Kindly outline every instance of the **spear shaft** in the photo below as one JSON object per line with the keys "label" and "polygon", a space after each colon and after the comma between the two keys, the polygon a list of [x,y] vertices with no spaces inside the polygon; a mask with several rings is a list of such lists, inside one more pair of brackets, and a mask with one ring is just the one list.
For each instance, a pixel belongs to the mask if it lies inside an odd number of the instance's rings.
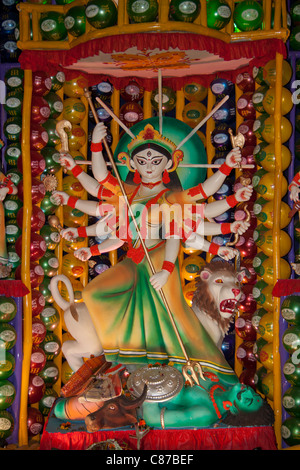
{"label": "spear shaft", "polygon": [[[106,151],[123,196],[136,230],[137,235],[139,239],[143,249],[152,274],[156,273],[155,269],[140,231],[125,190],[123,182],[118,172],[117,167],[110,149],[105,138],[103,141],[104,145]],[[186,363],[187,370],[189,370],[195,381],[199,384],[198,378],[196,377],[194,364],[195,364],[202,379],[205,380],[199,363],[193,363],[189,358],[175,322],[171,311],[165,295],[162,289],[158,289],[175,333],[178,340],[187,364]],[[85,95],[88,101],[96,123],[99,123],[99,119],[95,109],[91,98],[91,94],[88,89],[84,89]],[[187,380],[192,384],[189,374],[188,376],[184,374]]]}

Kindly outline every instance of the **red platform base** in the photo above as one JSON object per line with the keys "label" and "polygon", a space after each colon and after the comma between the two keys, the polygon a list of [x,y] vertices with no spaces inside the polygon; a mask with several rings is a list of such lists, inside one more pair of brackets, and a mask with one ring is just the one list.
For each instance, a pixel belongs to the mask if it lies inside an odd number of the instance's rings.
{"label": "red platform base", "polygon": [[[273,426],[244,427],[229,427],[221,425],[211,428],[206,428],[194,430],[189,429],[163,430],[154,429],[149,431],[142,439],[140,445],[140,450],[155,450],[166,451],[175,450],[180,451],[191,450],[252,450],[256,449],[265,450],[277,450],[276,440]],[[68,430],[61,430],[62,421],[50,417],[42,435],[40,446],[40,450],[84,450],[95,443],[109,439],[115,439],[123,448],[123,445],[132,450],[137,450],[137,442],[135,430],[131,429],[110,431],[100,431],[92,433],[86,432],[84,423],[76,422],[72,422]]]}

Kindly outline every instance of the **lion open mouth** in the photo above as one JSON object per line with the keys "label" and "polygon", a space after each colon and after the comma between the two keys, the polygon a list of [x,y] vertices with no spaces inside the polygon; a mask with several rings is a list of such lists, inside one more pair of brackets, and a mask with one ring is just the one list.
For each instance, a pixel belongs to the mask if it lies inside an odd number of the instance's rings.
{"label": "lion open mouth", "polygon": [[237,301],[236,299],[224,299],[220,304],[220,310],[221,312],[232,313],[234,312],[236,307]]}

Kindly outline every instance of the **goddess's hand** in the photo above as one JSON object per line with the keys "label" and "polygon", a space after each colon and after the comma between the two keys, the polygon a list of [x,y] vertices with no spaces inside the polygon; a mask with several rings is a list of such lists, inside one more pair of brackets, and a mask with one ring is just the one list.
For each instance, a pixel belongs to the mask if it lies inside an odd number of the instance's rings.
{"label": "goddess's hand", "polygon": [[237,233],[238,235],[242,235],[248,229],[250,225],[250,222],[246,221],[236,221],[232,223],[231,224],[231,232],[233,233]]}
{"label": "goddess's hand", "polygon": [[299,201],[299,197],[300,187],[298,185],[292,184],[290,187],[290,195],[289,193],[290,199],[294,202]]}
{"label": "goddess's hand", "polygon": [[62,191],[53,191],[51,198],[56,205],[67,205],[68,199],[69,199],[69,195],[66,193]]}
{"label": "goddess's hand", "polygon": [[92,256],[91,253],[90,248],[85,247],[74,251],[74,256],[80,260],[82,261],[86,261]]}
{"label": "goddess's hand", "polygon": [[62,229],[60,233],[61,237],[67,240],[68,241],[72,241],[77,238],[78,238],[78,229],[76,228],[64,228],[66,229]]}
{"label": "goddess's hand", "polygon": [[238,189],[235,193],[236,200],[240,202],[248,201],[251,197],[253,191],[253,187],[250,185],[248,186],[244,186]]}
{"label": "goddess's hand", "polygon": [[105,125],[101,122],[97,124],[96,125],[92,134],[92,143],[100,143],[105,138],[107,134],[107,130]]}
{"label": "goddess's hand", "polygon": [[218,256],[227,261],[231,260],[233,258],[238,254],[238,250],[231,247],[221,246],[218,250]]}
{"label": "goddess's hand", "polygon": [[165,270],[161,270],[150,277],[150,282],[153,288],[157,290],[160,290],[166,283],[168,279],[170,274],[169,272]]}
{"label": "goddess's hand", "polygon": [[236,168],[241,163],[242,159],[241,149],[238,147],[237,147],[233,149],[227,154],[225,162],[229,167]]}
{"label": "goddess's hand", "polygon": [[59,161],[61,165],[62,166],[69,170],[72,170],[76,165],[76,164],[73,158],[70,154],[62,153],[60,155]]}

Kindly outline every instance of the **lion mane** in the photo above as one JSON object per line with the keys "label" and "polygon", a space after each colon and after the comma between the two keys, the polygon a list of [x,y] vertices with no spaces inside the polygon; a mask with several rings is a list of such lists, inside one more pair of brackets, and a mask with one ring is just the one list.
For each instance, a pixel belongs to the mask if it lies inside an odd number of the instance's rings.
{"label": "lion mane", "polygon": [[233,317],[229,318],[225,318],[221,317],[218,307],[216,304],[215,300],[212,296],[209,289],[209,283],[201,279],[200,274],[204,269],[208,270],[212,273],[219,272],[228,274],[232,274],[235,278],[236,273],[235,268],[231,263],[220,261],[214,261],[203,265],[198,273],[200,275],[196,277],[196,289],[194,293],[193,298],[192,304],[212,319],[220,328],[225,334],[228,331],[230,324],[233,320]]}

